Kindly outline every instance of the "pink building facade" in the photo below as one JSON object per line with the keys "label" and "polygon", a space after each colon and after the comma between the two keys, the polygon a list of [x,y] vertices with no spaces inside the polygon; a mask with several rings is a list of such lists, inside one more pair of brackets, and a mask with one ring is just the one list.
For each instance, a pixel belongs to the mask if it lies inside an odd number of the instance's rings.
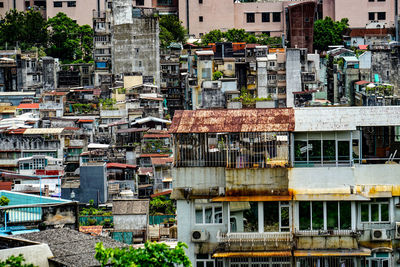
{"label": "pink building facade", "polygon": [[357,28],[374,27],[371,25],[380,25],[377,27],[394,28],[395,26],[395,0],[350,0],[352,1],[344,0],[323,0],[323,16],[328,16],[337,21],[343,18],[348,18],[350,27],[353,28]]}

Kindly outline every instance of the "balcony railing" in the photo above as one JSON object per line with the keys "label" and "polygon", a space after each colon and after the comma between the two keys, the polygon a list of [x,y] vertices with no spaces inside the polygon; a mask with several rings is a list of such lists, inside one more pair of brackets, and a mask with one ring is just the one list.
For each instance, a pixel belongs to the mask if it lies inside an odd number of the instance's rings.
{"label": "balcony railing", "polygon": [[222,243],[223,242],[231,243],[238,242],[240,243],[245,242],[291,242],[292,240],[292,235],[290,232],[274,233],[228,233],[220,232],[220,230],[217,234],[217,241]]}
{"label": "balcony railing", "polygon": [[309,237],[328,236],[356,236],[357,234],[357,232],[353,230],[296,230],[295,232],[295,236],[298,237]]}

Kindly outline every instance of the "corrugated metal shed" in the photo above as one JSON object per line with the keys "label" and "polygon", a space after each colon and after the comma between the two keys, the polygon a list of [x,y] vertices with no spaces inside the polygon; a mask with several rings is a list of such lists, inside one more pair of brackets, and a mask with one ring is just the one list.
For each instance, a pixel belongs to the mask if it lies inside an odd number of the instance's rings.
{"label": "corrugated metal shed", "polygon": [[232,110],[197,110],[193,111],[189,110],[181,111],[176,111],[169,132],[172,133],[197,133],[248,132],[285,132],[294,130],[294,113],[293,109],[287,108],[279,108],[277,109],[254,109]]}
{"label": "corrugated metal shed", "polygon": [[22,134],[27,135],[32,135],[49,134],[61,134],[64,130],[64,128],[29,128],[31,129],[26,129],[24,133]]}

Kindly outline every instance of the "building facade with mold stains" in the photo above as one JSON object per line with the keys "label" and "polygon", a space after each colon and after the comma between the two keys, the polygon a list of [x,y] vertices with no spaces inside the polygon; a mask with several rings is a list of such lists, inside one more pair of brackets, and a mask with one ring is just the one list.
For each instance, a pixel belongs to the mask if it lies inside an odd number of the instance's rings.
{"label": "building facade with mold stains", "polygon": [[319,107],[315,108],[229,110],[202,110],[177,112],[170,128],[174,140],[173,198],[177,199],[178,240],[187,243],[189,247],[187,253],[194,266],[396,266],[399,256],[399,228],[400,214],[398,207],[400,192],[398,156],[396,157],[398,146],[399,107]]}

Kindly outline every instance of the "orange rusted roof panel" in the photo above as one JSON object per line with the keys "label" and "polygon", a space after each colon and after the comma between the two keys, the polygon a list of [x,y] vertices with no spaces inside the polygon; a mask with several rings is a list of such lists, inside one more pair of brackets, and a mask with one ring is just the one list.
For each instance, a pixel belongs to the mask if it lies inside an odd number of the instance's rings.
{"label": "orange rusted roof panel", "polygon": [[246,202],[251,201],[249,202],[256,201],[290,201],[292,200],[292,196],[288,195],[288,196],[277,195],[273,196],[274,195],[264,196],[266,195],[262,196],[230,196],[220,197],[216,197],[211,200],[214,202]]}
{"label": "orange rusted roof panel", "polygon": [[359,248],[361,249],[356,249],[336,250],[295,250],[294,252],[294,256],[297,257],[328,257],[347,256],[370,256],[372,251],[366,248]]}
{"label": "orange rusted roof panel", "polygon": [[220,252],[214,253],[212,257],[215,258],[232,258],[251,257],[288,257],[292,256],[290,251],[262,251],[258,252]]}
{"label": "orange rusted roof panel", "polygon": [[294,113],[293,109],[289,108],[279,108],[277,109],[252,109],[230,110],[194,110],[176,111],[169,132],[172,133],[205,133],[212,132],[216,133],[220,132],[282,132],[293,131],[295,126]]}

